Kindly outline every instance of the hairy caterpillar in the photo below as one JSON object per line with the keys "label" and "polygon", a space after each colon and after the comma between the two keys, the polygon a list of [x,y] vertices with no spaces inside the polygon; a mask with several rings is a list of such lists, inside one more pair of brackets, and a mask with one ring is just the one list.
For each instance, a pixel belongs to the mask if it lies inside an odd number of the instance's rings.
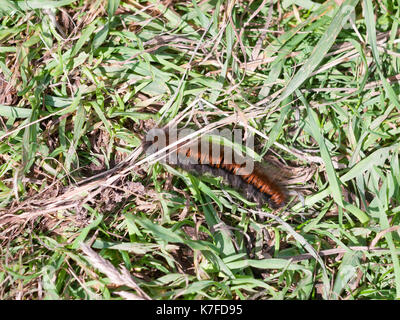
{"label": "hairy caterpillar", "polygon": [[[256,162],[251,158],[242,156],[238,154],[230,148],[204,139],[198,138],[193,142],[176,144],[168,153],[166,163],[177,166],[187,171],[196,173],[201,175],[205,173],[222,177],[233,187],[239,190],[245,194],[249,200],[253,200],[261,205],[267,201],[272,208],[279,208],[285,205],[286,199],[286,195],[277,178],[277,168],[266,163]],[[171,145],[177,141],[176,135],[167,130],[157,129],[157,131],[147,135],[146,140],[143,145],[147,153],[151,154]]]}

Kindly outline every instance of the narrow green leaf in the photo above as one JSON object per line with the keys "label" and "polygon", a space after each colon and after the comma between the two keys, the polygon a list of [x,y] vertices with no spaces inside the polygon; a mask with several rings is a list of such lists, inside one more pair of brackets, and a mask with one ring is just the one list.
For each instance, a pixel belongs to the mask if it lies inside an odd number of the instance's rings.
{"label": "narrow green leaf", "polygon": [[109,24],[108,21],[98,33],[96,33],[92,42],[92,50],[94,51],[100,47],[103,44],[107,37],[109,32]]}
{"label": "narrow green leaf", "polygon": [[94,31],[96,28],[95,22],[93,22],[83,30],[79,39],[73,47],[70,56],[71,58],[75,57],[77,53],[81,50],[86,41],[93,35]]}
{"label": "narrow green leaf", "polygon": [[40,9],[47,9],[60,7],[68,5],[76,1],[77,0],[30,0],[16,1],[2,0],[4,3],[1,4],[6,6],[1,9],[6,11],[7,12],[17,9],[27,11],[27,10]]}
{"label": "narrow green leaf", "polygon": [[71,249],[78,249],[80,246],[82,242],[84,242],[88,234],[91,230],[95,228],[100,224],[103,219],[103,215],[99,215],[96,220],[93,221],[81,231],[79,236],[75,239],[71,246]]}
{"label": "narrow green leaf", "polygon": [[117,9],[120,3],[120,0],[108,0],[107,7],[107,13],[109,17],[113,16]]}
{"label": "narrow green leaf", "polygon": [[373,55],[385,92],[387,96],[394,106],[400,111],[400,103],[398,99],[398,95],[395,92],[392,87],[384,76],[382,64],[377,46],[376,31],[375,15],[373,9],[373,5],[371,0],[363,0],[363,4],[365,20],[368,33],[368,41],[371,47]]}
{"label": "narrow green leaf", "polygon": [[27,108],[23,108],[17,107],[12,106],[0,105],[0,116],[2,116],[8,118],[29,118],[32,114],[32,110]]}
{"label": "narrow green leaf", "polygon": [[321,156],[324,162],[331,192],[334,199],[337,204],[342,207],[344,206],[340,188],[339,180],[334,169],[331,158],[332,158],[326,146],[324,138],[320,132],[320,124],[317,117],[316,113],[312,109],[299,90],[297,90],[296,93],[300,99],[304,104],[307,108],[308,116],[307,114],[306,123],[315,140],[316,140],[320,148]]}

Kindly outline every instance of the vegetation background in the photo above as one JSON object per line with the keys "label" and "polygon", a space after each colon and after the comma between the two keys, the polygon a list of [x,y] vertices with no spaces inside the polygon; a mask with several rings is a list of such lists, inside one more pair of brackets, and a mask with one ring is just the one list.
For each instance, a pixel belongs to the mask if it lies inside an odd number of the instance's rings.
{"label": "vegetation background", "polygon": [[[394,0],[247,0],[145,0],[26,0],[20,1],[0,0],[0,299],[400,299],[399,235],[400,205],[399,180],[400,101],[399,2]],[[241,128],[256,138],[255,160],[272,160],[291,177],[288,188],[292,191],[290,200],[283,210],[273,211],[267,205],[260,209],[218,178],[193,175],[157,162],[157,158],[146,157],[140,145],[144,135],[151,127],[172,124],[195,128],[200,135],[217,128]]]}

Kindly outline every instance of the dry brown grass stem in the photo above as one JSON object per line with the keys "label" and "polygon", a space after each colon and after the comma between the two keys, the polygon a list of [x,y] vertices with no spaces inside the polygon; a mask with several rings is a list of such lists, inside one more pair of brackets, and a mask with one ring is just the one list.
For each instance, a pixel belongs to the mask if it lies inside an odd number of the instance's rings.
{"label": "dry brown grass stem", "polygon": [[[81,247],[82,251],[83,251],[92,265],[107,276],[111,280],[112,284],[119,286],[126,286],[135,290],[140,295],[129,294],[130,299],[141,300],[151,300],[151,298],[138,286],[129,272],[126,268],[122,266],[119,270],[114,267],[110,262],[102,257],[93,250],[86,244],[82,242]],[[121,294],[124,298],[128,298],[127,294]]]}

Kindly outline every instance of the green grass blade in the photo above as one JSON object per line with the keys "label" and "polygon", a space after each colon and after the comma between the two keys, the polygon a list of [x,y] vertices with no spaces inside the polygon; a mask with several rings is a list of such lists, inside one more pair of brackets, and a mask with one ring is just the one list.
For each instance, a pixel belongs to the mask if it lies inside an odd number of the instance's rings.
{"label": "green grass blade", "polygon": [[301,86],[301,85],[310,75],[321,62],[333,44],[337,36],[357,4],[360,0],[345,0],[341,5],[338,10],[332,21],[328,27],[304,65],[297,72],[287,85],[285,89],[279,98],[278,102],[282,101],[290,95]]}

